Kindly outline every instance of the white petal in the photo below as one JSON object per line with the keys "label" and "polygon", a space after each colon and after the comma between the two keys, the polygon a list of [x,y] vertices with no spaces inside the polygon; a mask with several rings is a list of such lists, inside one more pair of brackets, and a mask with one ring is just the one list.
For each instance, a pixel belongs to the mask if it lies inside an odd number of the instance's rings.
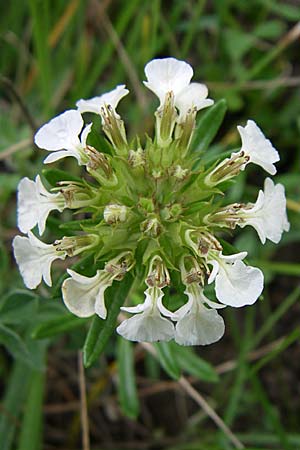
{"label": "white petal", "polygon": [[107,313],[104,295],[106,288],[112,284],[113,279],[105,270],[98,270],[95,276],[89,277],[79,274],[73,270],[68,270],[68,273],[72,276],[63,282],[62,291],[64,303],[71,312],[79,317],[89,317],[94,314],[96,314],[103,319],[106,319]]}
{"label": "white petal", "polygon": [[105,299],[104,295],[106,288],[112,284],[112,282],[105,285],[100,285],[100,287],[97,294],[95,304],[95,312],[100,318],[105,319],[106,319],[107,315],[107,311],[105,303]]}
{"label": "white petal", "polygon": [[21,180],[18,186],[18,203],[17,216],[18,227],[22,233],[26,233],[32,229],[36,225],[37,221],[38,196],[35,182],[31,180],[26,177]]}
{"label": "white petal", "polygon": [[208,309],[202,305],[198,305],[197,310],[193,309],[177,322],[175,333],[175,341],[181,345],[209,345],[219,340],[223,335],[225,330],[224,319],[213,309]]}
{"label": "white petal", "polygon": [[58,193],[56,194],[52,194],[47,191],[43,185],[39,176],[37,176],[35,181],[32,181],[27,178],[23,178],[18,185],[18,227],[23,233],[27,233],[38,224],[39,232],[40,236],[44,231],[47,218],[49,214],[52,210],[57,210],[61,212],[64,208],[64,202],[62,202],[62,194]]}
{"label": "white petal", "polygon": [[79,157],[71,151],[67,150],[60,150],[62,151],[57,151],[54,153],[52,153],[45,158],[43,162],[46,164],[52,163],[69,156],[76,157],[77,160],[79,160]]}
{"label": "white petal", "polygon": [[279,155],[277,151],[273,146],[271,142],[267,139],[259,128],[254,121],[248,119],[246,127],[237,126],[242,140],[242,146],[241,150],[245,152],[250,158],[250,162],[254,163],[260,166],[265,170],[272,175],[276,174],[276,169],[274,165],[275,162],[279,161]]}
{"label": "white petal", "polygon": [[181,91],[188,86],[193,75],[193,70],[191,66],[185,62],[172,58],[166,58],[162,59],[155,59],[149,62],[145,67],[145,73],[148,80],[143,83],[157,95],[162,105],[164,102],[166,93],[173,91],[175,97]]}
{"label": "white petal", "polygon": [[115,110],[120,100],[130,92],[125,87],[125,85],[118,85],[116,88],[100,96],[94,97],[90,99],[86,100],[80,99],[76,104],[78,110],[82,113],[86,112],[90,112],[100,114],[101,110],[105,105],[109,105]]}
{"label": "white petal", "polygon": [[129,340],[139,342],[145,342],[168,341],[174,338],[174,325],[167,319],[162,317],[158,314],[151,314],[147,311],[136,315],[124,321],[118,326],[116,330],[120,335]]}
{"label": "white petal", "polygon": [[67,308],[74,314],[79,317],[89,317],[95,314],[95,300],[99,290],[99,270],[94,277],[86,277],[68,269],[68,273],[72,276],[68,278],[62,283],[62,292],[63,300]]}
{"label": "white petal", "polygon": [[55,151],[65,149],[70,150],[80,143],[78,137],[83,126],[83,120],[80,113],[76,110],[68,110],[57,116],[41,127],[35,135],[35,142],[38,147],[44,149],[51,151]]}
{"label": "white petal", "polygon": [[203,84],[197,83],[190,83],[187,87],[182,90],[175,98],[175,105],[179,110],[181,116],[185,116],[190,108],[196,107],[197,111],[204,108],[213,105],[214,101],[210,99],[206,99],[208,92],[207,86]]}
{"label": "white petal", "polygon": [[41,283],[42,277],[48,286],[52,286],[52,283],[50,271],[52,262],[56,259],[64,259],[66,255],[60,255],[56,253],[54,247],[43,243],[30,233],[28,238],[26,237],[16,236],[13,241],[14,254],[25,284],[30,289],[34,289]]}
{"label": "white petal", "polygon": [[81,137],[81,143],[83,148],[87,147],[86,146],[86,143],[88,136],[91,131],[92,126],[93,124],[91,123],[87,125],[82,132]]}
{"label": "white petal", "polygon": [[259,297],[263,289],[263,273],[257,268],[246,266],[242,261],[238,260],[232,264],[220,265],[219,272],[215,280],[215,287],[217,299],[223,304],[235,307],[239,307],[253,304]]}
{"label": "white petal", "polygon": [[269,178],[266,178],[264,186],[264,192],[260,191],[256,202],[251,209],[241,211],[241,218],[244,220],[238,225],[242,228],[248,225],[253,226],[257,232],[262,243],[264,244],[267,238],[273,242],[277,243],[280,241],[283,231],[289,231],[289,224],[286,213],[286,199],[284,190],[284,186],[280,184],[274,185],[273,181]]}
{"label": "white petal", "polygon": [[208,284],[211,284],[215,279],[219,271],[219,265],[218,261],[214,260],[209,261],[209,262],[213,267],[213,268],[208,278]]}

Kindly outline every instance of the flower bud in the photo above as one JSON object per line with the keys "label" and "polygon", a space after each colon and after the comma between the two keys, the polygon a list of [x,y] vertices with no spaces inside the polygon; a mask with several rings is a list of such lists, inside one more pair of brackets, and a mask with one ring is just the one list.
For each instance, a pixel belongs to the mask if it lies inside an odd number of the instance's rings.
{"label": "flower bud", "polygon": [[115,204],[110,204],[105,207],[104,212],[104,218],[105,222],[111,225],[111,224],[115,224],[119,222],[125,222],[127,217],[127,207],[123,205]]}

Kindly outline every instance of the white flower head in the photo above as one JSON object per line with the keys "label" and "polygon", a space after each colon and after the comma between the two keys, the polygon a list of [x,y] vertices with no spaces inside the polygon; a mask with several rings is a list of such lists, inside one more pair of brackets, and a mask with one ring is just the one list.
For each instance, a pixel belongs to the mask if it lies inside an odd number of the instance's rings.
{"label": "white flower head", "polygon": [[[85,155],[84,150],[86,147],[86,143],[87,137],[91,130],[92,124],[86,126],[82,132],[82,130],[84,123],[81,114],[76,110],[68,110],[63,113],[55,117],[39,129],[35,136],[35,143],[38,147],[53,152],[44,161],[44,163],[50,163],[69,156],[75,157],[80,165],[85,164],[88,160]],[[80,133],[81,133],[81,137],[79,138]]]}
{"label": "white flower head", "polygon": [[271,142],[265,137],[263,133],[257,125],[253,120],[248,120],[246,127],[238,126],[237,128],[242,140],[242,145],[241,150],[249,157],[249,161],[260,166],[265,170],[272,175],[276,174],[276,169],[274,163],[278,162],[280,158],[278,152],[273,146]]}
{"label": "white flower head", "polygon": [[167,94],[172,93],[174,97],[174,104],[178,109],[180,113],[180,117],[184,117],[190,109],[195,108],[197,111],[213,104],[213,100],[207,99],[208,91],[206,85],[198,83],[189,83],[193,75],[193,69],[188,63],[172,58],[165,58],[163,59],[155,59],[149,62],[145,67],[145,72],[147,79],[144,83],[146,87],[152,91],[160,99],[160,109],[163,105]]}
{"label": "white flower head", "polygon": [[280,241],[283,231],[289,231],[290,225],[287,218],[286,209],[286,200],[284,186],[279,183],[275,185],[270,178],[265,178],[264,191],[259,191],[258,197],[254,205],[250,208],[242,209],[239,213],[239,217],[243,220],[237,224],[242,228],[248,225],[254,227],[257,232],[262,243],[264,244],[267,238],[276,244]]}
{"label": "white flower head", "polygon": [[51,264],[56,259],[65,259],[67,252],[57,251],[55,246],[52,244],[49,245],[42,242],[38,239],[29,231],[28,237],[16,236],[13,241],[14,255],[25,284],[28,289],[35,289],[40,284],[43,279],[48,286],[52,286],[51,273]]}
{"label": "white flower head", "polygon": [[39,234],[42,235],[44,231],[47,218],[49,214],[52,210],[57,210],[61,213],[66,206],[64,196],[60,193],[51,194],[47,191],[42,182],[38,174],[34,182],[26,177],[21,180],[18,186],[18,207],[17,211],[18,219],[18,227],[23,233],[27,233],[38,224]]}
{"label": "white flower head", "polygon": [[[200,285],[196,283],[192,283],[186,286],[185,294],[188,296],[188,302],[180,308],[174,313],[173,320],[177,320],[177,323],[175,331],[175,341],[181,345],[208,345],[217,341],[223,336],[225,329],[224,320],[215,309],[225,307],[223,305],[213,302],[206,298]],[[212,309],[208,308],[206,305],[210,306]]]}
{"label": "white flower head", "polygon": [[164,294],[161,288],[156,287],[148,287],[145,292],[146,297],[145,302],[134,307],[121,307],[122,310],[132,314],[134,314],[134,316],[123,321],[117,328],[118,333],[125,338],[132,341],[144,342],[168,341],[174,338],[174,326],[171,321],[161,316],[161,309],[160,311],[161,300]]}
{"label": "white flower head", "polygon": [[259,297],[263,289],[263,275],[260,269],[245,265],[242,261],[246,256],[248,252],[242,252],[237,254],[226,256],[221,254],[209,255],[207,262],[214,267],[208,280],[209,284],[215,281],[216,298],[223,304],[235,307],[240,307],[253,304]]}
{"label": "white flower head", "polygon": [[118,85],[116,88],[100,96],[97,96],[87,100],[80,99],[82,100],[77,101],[76,105],[80,113],[90,112],[95,113],[101,115],[101,109],[105,107],[110,106],[113,110],[116,116],[119,118],[115,110],[117,106],[121,99],[127,95],[130,91],[123,85]]}

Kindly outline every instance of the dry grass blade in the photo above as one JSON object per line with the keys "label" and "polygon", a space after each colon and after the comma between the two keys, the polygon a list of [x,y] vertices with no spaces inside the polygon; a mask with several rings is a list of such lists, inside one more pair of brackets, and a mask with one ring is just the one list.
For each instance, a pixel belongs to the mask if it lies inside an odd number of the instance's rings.
{"label": "dry grass blade", "polygon": [[206,401],[202,396],[189,382],[186,378],[182,376],[178,381],[178,382],[185,392],[198,404],[215,423],[224,433],[236,448],[241,449],[245,448],[244,446],[224,422],[221,418],[215,411]]}
{"label": "dry grass blade", "polygon": [[32,144],[32,140],[30,137],[8,147],[2,151],[0,153],[0,161],[3,160],[4,160],[20,150],[24,149]]}
{"label": "dry grass blade", "polygon": [[[224,422],[221,418],[215,411],[206,401],[201,395],[191,384],[183,375],[177,382],[188,395],[197,403],[214,422],[220,430],[222,430],[235,447],[236,448],[241,449],[245,448],[244,446]],[[148,343],[140,343],[144,348],[155,357],[157,356],[156,351],[152,345]]]}

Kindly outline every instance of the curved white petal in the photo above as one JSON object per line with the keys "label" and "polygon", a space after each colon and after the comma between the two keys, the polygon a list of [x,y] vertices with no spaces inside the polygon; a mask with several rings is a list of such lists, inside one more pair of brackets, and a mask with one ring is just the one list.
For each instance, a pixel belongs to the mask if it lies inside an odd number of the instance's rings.
{"label": "curved white petal", "polygon": [[184,116],[187,114],[188,110],[195,107],[198,111],[202,109],[212,105],[214,101],[206,98],[208,94],[208,90],[206,85],[199,83],[191,83],[180,92],[178,94],[175,98],[175,106],[180,110],[180,116]]}
{"label": "curved white petal", "polygon": [[112,284],[113,278],[105,270],[98,270],[95,276],[89,277],[79,274],[73,270],[68,270],[68,274],[72,276],[64,281],[62,287],[62,293],[64,302],[68,309],[74,314],[79,317],[89,317],[96,313],[100,318],[105,319],[107,314],[104,295],[106,288]]}
{"label": "curved white petal", "polygon": [[83,127],[83,120],[80,113],[76,110],[68,110],[57,116],[41,127],[36,134],[34,140],[36,145],[40,148],[50,151],[56,151],[64,149],[68,150],[73,148],[80,144],[78,137]]}
{"label": "curved white petal", "polygon": [[221,303],[235,307],[239,307],[253,304],[259,297],[263,289],[263,273],[257,268],[246,266],[242,261],[238,260],[231,264],[220,264],[220,268],[215,280],[215,289],[217,298]]}
{"label": "curved white petal", "polygon": [[29,233],[29,237],[16,236],[13,241],[14,255],[25,284],[30,289],[35,289],[40,284],[43,278],[48,287],[52,285],[51,275],[50,271],[52,262],[56,259],[64,259],[66,255],[58,254],[53,246],[45,244],[37,239],[32,233]]}
{"label": "curved white petal", "polygon": [[149,311],[145,311],[130,318],[125,320],[118,326],[116,330],[120,335],[129,340],[139,342],[145,342],[168,341],[174,338],[174,325],[167,319],[162,317],[158,314],[150,314]]}
{"label": "curved white petal", "polygon": [[286,209],[286,200],[284,186],[280,184],[274,185],[273,181],[269,178],[266,178],[264,185],[264,192],[260,191],[256,202],[251,209],[246,209],[241,211],[240,215],[243,220],[239,225],[242,228],[248,225],[254,227],[258,234],[260,239],[264,245],[266,238],[277,244],[280,241],[283,231],[289,231],[290,225],[287,218]]}
{"label": "curved white petal", "polygon": [[62,151],[57,151],[53,153],[52,153],[45,158],[43,162],[46,164],[52,163],[69,156],[76,157],[76,158],[79,162],[79,156],[75,153],[73,151],[65,150],[60,150]]}
{"label": "curved white petal", "polygon": [[161,59],[155,59],[149,62],[145,67],[145,73],[148,81],[144,81],[145,86],[155,93],[160,100],[160,103],[163,104],[167,93],[172,91],[175,97],[181,91],[188,86],[193,75],[193,70],[191,66],[185,62],[172,58],[165,58]]}
{"label": "curved white petal", "polygon": [[129,307],[122,307],[121,309],[131,313],[137,313],[132,317],[125,320],[117,327],[117,332],[125,338],[129,340],[140,342],[145,342],[166,341],[171,340],[174,336],[174,325],[167,319],[162,317],[158,305],[158,301],[164,296],[162,289],[155,287],[148,287],[145,292],[146,299],[144,303],[131,308]]}
{"label": "curved white petal", "polygon": [[273,146],[271,142],[266,138],[260,129],[257,125],[253,120],[248,120],[246,127],[238,126],[237,128],[240,134],[242,141],[242,146],[241,150],[245,152],[250,158],[250,162],[251,162],[260,166],[265,170],[272,175],[276,174],[276,169],[274,165],[280,159],[277,150]]}
{"label": "curved white petal", "polygon": [[63,300],[67,308],[74,314],[79,317],[89,317],[95,314],[95,300],[99,290],[99,270],[94,277],[87,277],[70,270],[67,271],[72,277],[65,279],[62,285],[62,292]]}
{"label": "curved white petal", "polygon": [[87,125],[86,126],[83,130],[81,135],[81,139],[80,139],[82,147],[85,148],[87,144],[86,144],[88,136],[91,131],[91,130],[93,123],[91,123]]}
{"label": "curved white petal", "polygon": [[181,345],[209,345],[219,340],[223,336],[225,329],[224,319],[219,315],[215,309],[208,309],[204,306],[199,304],[191,310],[182,318],[177,323],[175,331],[175,341]]}
{"label": "curved white petal", "polygon": [[82,100],[77,101],[76,105],[78,109],[81,113],[88,112],[99,114],[101,113],[101,108],[107,105],[109,105],[115,110],[120,100],[130,92],[126,89],[125,85],[118,85],[116,88],[100,96],[94,97],[90,99],[86,100],[80,99]]}
{"label": "curved white petal", "polygon": [[43,185],[39,176],[39,174],[34,181],[27,178],[23,178],[18,185],[18,207],[17,211],[18,219],[18,228],[24,233],[28,232],[38,224],[39,234],[42,235],[44,231],[47,218],[49,214],[52,210],[57,210],[61,212],[64,208],[65,204],[64,205],[63,197],[61,193],[52,194],[47,191]]}

